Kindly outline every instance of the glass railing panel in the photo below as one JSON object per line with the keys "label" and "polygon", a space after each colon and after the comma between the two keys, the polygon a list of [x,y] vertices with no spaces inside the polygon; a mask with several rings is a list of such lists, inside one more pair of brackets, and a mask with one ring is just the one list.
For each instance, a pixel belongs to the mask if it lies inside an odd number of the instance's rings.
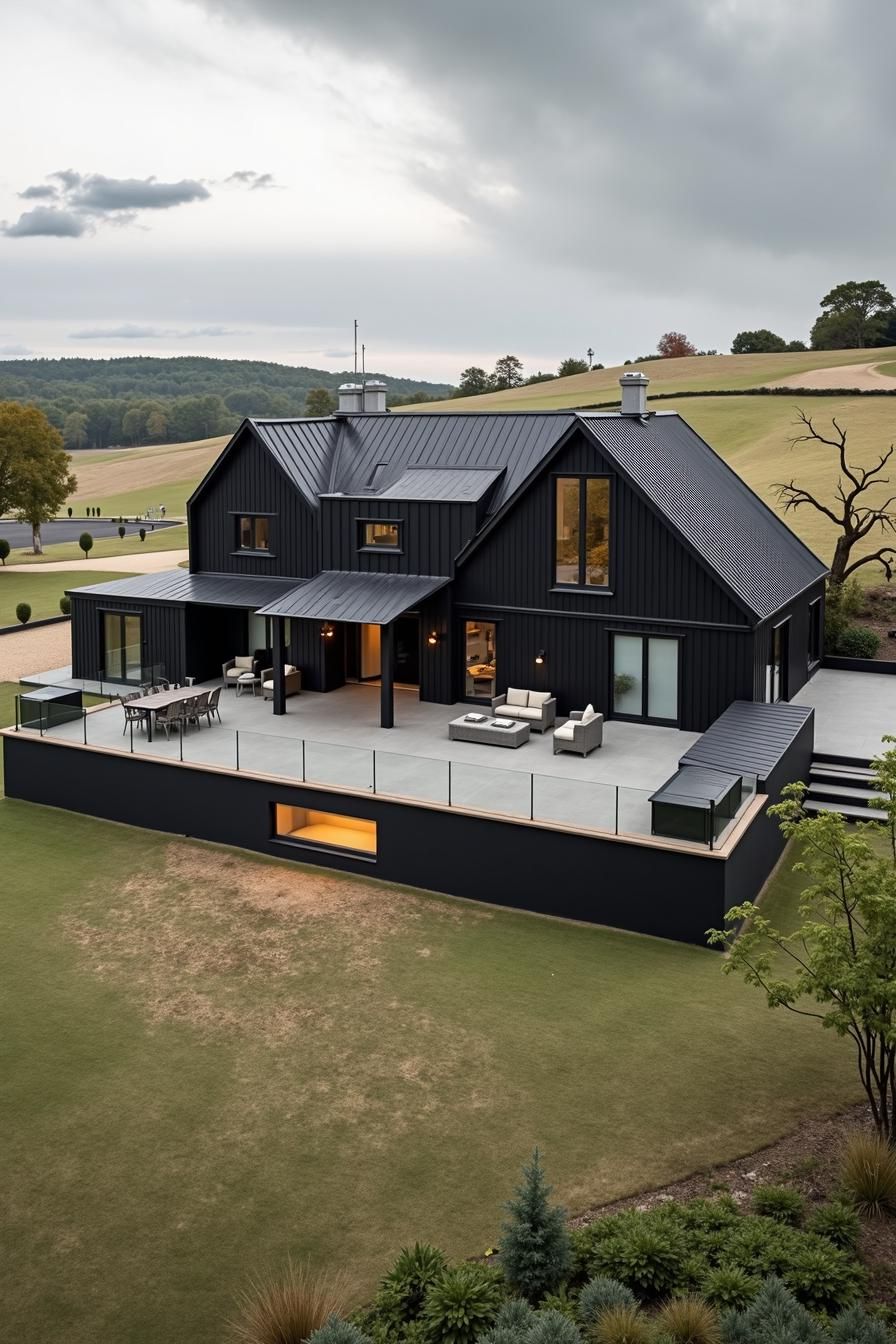
{"label": "glass railing panel", "polygon": [[447,804],[449,800],[449,761],[406,754],[393,753],[376,750],[375,755],[375,793],[398,797]]}
{"label": "glass railing panel", "polygon": [[373,790],[373,752],[368,749],[306,740],[304,765],[306,782],[360,790]]}
{"label": "glass railing panel", "polygon": [[572,827],[611,832],[615,832],[616,787],[610,784],[536,774],[533,778],[533,819]]}
{"label": "glass railing panel", "polygon": [[[297,781],[302,781],[302,741],[297,738],[243,730],[239,730],[237,736],[238,756],[238,770],[257,773]],[[207,736],[211,738],[221,729],[217,725]]]}
{"label": "glass railing panel", "polygon": [[651,817],[650,790],[643,790],[626,787],[619,787],[617,832],[625,834],[651,836]]}
{"label": "glass railing panel", "polygon": [[528,772],[461,763],[452,760],[450,773],[451,781],[451,805],[496,815],[531,817],[531,803],[532,777]]}
{"label": "glass railing panel", "polygon": [[[185,728],[173,729],[170,734],[170,753],[167,749],[165,754],[171,758],[176,757],[186,763],[211,766],[232,771],[236,768],[236,732],[225,728],[216,722],[210,728],[203,718],[198,729],[194,723]],[[164,743],[164,730],[155,729],[153,748],[160,737]]]}

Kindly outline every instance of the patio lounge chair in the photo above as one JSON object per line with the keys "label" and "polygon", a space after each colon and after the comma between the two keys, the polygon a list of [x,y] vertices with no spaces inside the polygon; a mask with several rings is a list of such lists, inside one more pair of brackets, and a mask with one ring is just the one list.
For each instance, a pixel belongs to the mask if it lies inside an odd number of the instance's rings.
{"label": "patio lounge chair", "polygon": [[[285,695],[289,696],[301,693],[301,670],[293,665],[287,663],[284,667]],[[263,696],[263,700],[273,700],[273,668],[266,668],[260,673]]]}
{"label": "patio lounge chair", "polygon": [[254,676],[258,676],[259,660],[249,653],[248,655],[239,655],[229,660],[222,665],[222,671],[223,683],[225,687],[235,687],[239,678],[243,673],[248,672]]}
{"label": "patio lounge chair", "polygon": [[493,715],[521,720],[529,723],[530,730],[545,733],[556,721],[556,698],[549,692],[539,692],[509,687],[506,693],[495,697],[490,701]]}
{"label": "patio lounge chair", "polygon": [[601,746],[604,718],[602,714],[594,711],[593,706],[589,705],[584,711],[572,711],[569,720],[553,732],[553,755],[563,751],[576,753],[586,756],[594,749]]}

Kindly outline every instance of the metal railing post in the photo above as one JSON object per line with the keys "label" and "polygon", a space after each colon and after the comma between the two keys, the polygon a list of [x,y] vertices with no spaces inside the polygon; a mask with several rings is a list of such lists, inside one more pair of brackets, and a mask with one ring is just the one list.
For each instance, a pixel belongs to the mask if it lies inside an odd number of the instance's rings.
{"label": "metal railing post", "polygon": [[182,719],[179,726],[179,759],[182,764],[183,761],[183,741],[186,730],[186,720]]}
{"label": "metal railing post", "polygon": [[614,786],[615,794],[615,809],[614,830],[614,834],[619,834],[619,786],[618,786]]}
{"label": "metal railing post", "polygon": [[534,820],[534,773],[530,773],[530,820]]}
{"label": "metal railing post", "polygon": [[448,765],[448,806],[452,807],[452,762],[449,758]]}
{"label": "metal railing post", "polygon": [[132,755],[134,751],[133,730],[133,719],[131,719],[129,723],[130,743],[130,751]]}
{"label": "metal railing post", "polygon": [[239,732],[238,728],[235,732],[235,764],[236,772],[239,773],[240,769],[239,742]]}
{"label": "metal railing post", "polygon": [[711,851],[714,849],[714,800],[710,799],[710,824],[709,847]]}
{"label": "metal railing post", "polygon": [[305,739],[301,739],[302,757],[302,782],[306,783],[306,762],[305,743]]}
{"label": "metal railing post", "polygon": [[20,729],[20,694],[18,693],[14,696],[15,706],[15,730],[17,733]]}
{"label": "metal railing post", "polygon": [[372,757],[372,791],[375,795],[377,791],[376,786],[376,751],[374,748],[371,753]]}
{"label": "metal railing post", "polygon": [[83,730],[83,742],[86,747],[87,743],[87,713],[86,709],[82,707],[81,714],[82,714]]}

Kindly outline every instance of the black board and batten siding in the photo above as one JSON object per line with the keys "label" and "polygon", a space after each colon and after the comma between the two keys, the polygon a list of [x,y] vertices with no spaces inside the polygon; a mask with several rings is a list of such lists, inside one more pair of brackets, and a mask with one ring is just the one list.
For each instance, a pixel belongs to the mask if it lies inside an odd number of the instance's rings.
{"label": "black board and batten siding", "polygon": [[[321,512],[323,569],[409,574],[452,574],[455,558],[476,533],[478,508],[472,503],[412,501],[361,497],[357,498],[324,498],[321,502]],[[399,522],[400,545],[398,550],[364,548],[360,536],[362,520]]]}
{"label": "black board and batten siding", "polygon": [[128,601],[109,596],[83,594],[72,589],[72,675],[78,678],[95,679],[101,676],[104,662],[103,633],[103,615],[109,611],[136,614],[142,616],[142,660],[145,668],[160,666],[169,678],[180,680],[186,675],[186,632],[184,607],[170,604],[154,604],[144,601]]}
{"label": "black board and batten siding", "polygon": [[[268,451],[257,440],[250,431],[244,430],[191,500],[189,507],[190,565],[192,572],[228,573],[264,576],[309,577],[320,569],[317,512],[311,508]],[[268,515],[270,520],[270,554],[240,553],[237,542],[240,515]]]}

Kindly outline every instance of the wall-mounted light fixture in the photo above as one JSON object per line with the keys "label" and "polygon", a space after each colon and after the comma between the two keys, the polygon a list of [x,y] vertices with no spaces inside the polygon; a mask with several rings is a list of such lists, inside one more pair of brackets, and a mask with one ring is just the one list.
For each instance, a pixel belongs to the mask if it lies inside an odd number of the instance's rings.
{"label": "wall-mounted light fixture", "polygon": [[330,623],[326,622],[321,626],[321,637],[329,639],[333,637],[335,632],[333,627]]}
{"label": "wall-mounted light fixture", "polygon": [[427,637],[427,644],[432,647],[436,647],[439,641],[439,636],[437,630],[432,630]]}
{"label": "wall-mounted light fixture", "polygon": [[541,666],[545,663],[546,657],[545,649],[540,649],[537,653],[535,659],[535,663],[537,666]]}

